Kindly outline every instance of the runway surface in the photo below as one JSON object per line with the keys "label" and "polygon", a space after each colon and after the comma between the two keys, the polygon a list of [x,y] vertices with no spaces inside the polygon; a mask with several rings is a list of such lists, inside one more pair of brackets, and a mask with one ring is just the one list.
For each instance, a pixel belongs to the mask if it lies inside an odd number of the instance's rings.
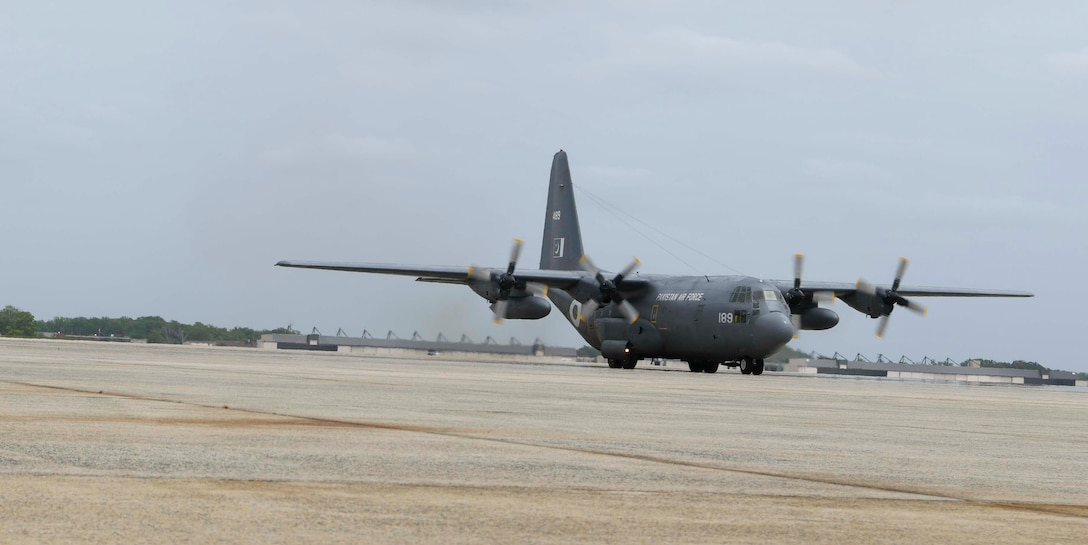
{"label": "runway surface", "polygon": [[709,543],[1084,543],[1088,538],[1088,392],[1070,388],[960,385],[721,372],[715,375],[578,365],[538,365],[369,359],[328,353],[0,339],[0,543],[401,543]]}

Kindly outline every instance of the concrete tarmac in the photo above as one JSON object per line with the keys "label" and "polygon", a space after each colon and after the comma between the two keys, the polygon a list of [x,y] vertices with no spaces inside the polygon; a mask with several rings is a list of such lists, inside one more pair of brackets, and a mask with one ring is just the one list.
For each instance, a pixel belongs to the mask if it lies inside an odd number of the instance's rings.
{"label": "concrete tarmac", "polygon": [[1088,392],[1070,388],[961,385],[777,375],[743,376],[733,370],[710,375],[652,369],[612,370],[602,365],[542,365],[373,359],[324,353],[58,341],[0,339],[0,543],[598,543],[1083,543],[1088,541]]}

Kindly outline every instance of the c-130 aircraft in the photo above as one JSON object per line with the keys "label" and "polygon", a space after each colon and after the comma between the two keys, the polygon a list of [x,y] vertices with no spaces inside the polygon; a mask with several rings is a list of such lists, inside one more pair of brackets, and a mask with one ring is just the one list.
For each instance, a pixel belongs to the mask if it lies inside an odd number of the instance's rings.
{"label": "c-130 aircraft", "polygon": [[880,321],[876,335],[883,336],[890,315],[897,305],[924,315],[925,307],[906,297],[925,296],[986,297],[1033,297],[1032,293],[1016,291],[939,288],[913,288],[899,285],[908,261],[902,258],[892,284],[801,282],[802,256],[796,255],[793,281],[763,280],[741,275],[715,276],[631,275],[640,264],[637,258],[615,276],[598,269],[584,253],[567,154],[561,149],[553,157],[539,270],[516,270],[522,242],[516,239],[506,268],[423,266],[369,263],[330,263],[299,261],[278,261],[277,266],[413,276],[419,281],[466,285],[491,304],[497,324],[504,319],[541,319],[550,313],[551,305],[558,307],[587,343],[601,351],[610,368],[633,369],[641,358],[664,358],[685,360],[692,372],[716,373],[720,365],[739,367],[743,374],[762,375],[765,358],[782,349],[801,330],[826,330],[838,324],[838,314],[818,303],[840,299],[854,309]]}

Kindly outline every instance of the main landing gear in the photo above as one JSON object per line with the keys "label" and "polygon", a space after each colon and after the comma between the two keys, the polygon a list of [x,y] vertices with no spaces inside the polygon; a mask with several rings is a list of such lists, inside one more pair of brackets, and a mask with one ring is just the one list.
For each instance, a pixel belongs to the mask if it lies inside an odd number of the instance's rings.
{"label": "main landing gear", "polygon": [[689,369],[692,372],[716,373],[720,364],[719,362],[705,361],[696,360],[698,361],[688,361]]}
{"label": "main landing gear", "polygon": [[[725,363],[730,367],[739,367],[743,374],[761,375],[765,368],[764,359],[743,358],[738,361]],[[716,373],[721,363],[702,360],[687,361],[691,372]]]}
{"label": "main landing gear", "polygon": [[638,363],[638,359],[634,358],[629,358],[627,359],[608,359],[607,362],[609,368],[616,369],[620,368],[627,369],[634,369]]}

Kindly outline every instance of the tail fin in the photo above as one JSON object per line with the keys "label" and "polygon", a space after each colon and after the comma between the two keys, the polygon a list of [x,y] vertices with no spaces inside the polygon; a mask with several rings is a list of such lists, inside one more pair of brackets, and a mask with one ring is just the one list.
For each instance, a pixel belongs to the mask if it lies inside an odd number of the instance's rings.
{"label": "tail fin", "polygon": [[579,261],[583,254],[581,235],[570,171],[566,153],[562,149],[554,155],[551,171],[547,206],[539,268],[543,270],[576,270],[580,268]]}

